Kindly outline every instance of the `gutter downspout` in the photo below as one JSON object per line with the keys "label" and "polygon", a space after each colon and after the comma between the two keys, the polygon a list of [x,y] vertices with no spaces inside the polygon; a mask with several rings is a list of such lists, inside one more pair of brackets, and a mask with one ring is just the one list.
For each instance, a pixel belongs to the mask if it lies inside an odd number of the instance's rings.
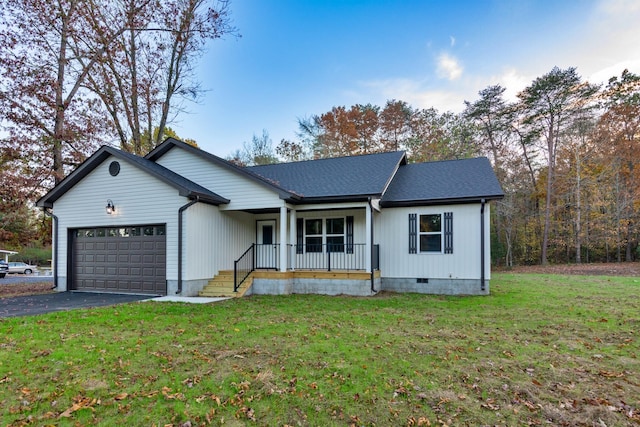
{"label": "gutter downspout", "polygon": [[481,198],[481,203],[480,220],[481,222],[480,227],[481,237],[480,241],[481,249],[481,291],[485,291],[485,223],[484,216],[485,206],[486,200]]}
{"label": "gutter downspout", "polygon": [[374,216],[372,202],[372,198],[368,196],[369,211],[371,216],[370,227],[371,242],[370,249],[370,270],[371,292],[374,293],[376,292],[374,283],[375,277],[373,264],[374,262],[374,227],[373,220]]}
{"label": "gutter downspout", "polygon": [[177,255],[178,263],[178,285],[177,289],[176,294],[182,294],[182,266],[183,233],[183,214],[185,210],[191,206],[199,201],[199,197],[197,195],[196,198],[179,208],[178,215],[178,257]]}
{"label": "gutter downspout", "polygon": [[53,261],[52,265],[54,281],[54,286],[50,289],[58,289],[58,275],[57,271],[58,255],[58,247],[59,243],[58,238],[59,235],[58,230],[58,217],[51,212],[48,211],[46,207],[43,207],[43,213],[49,216],[53,219],[53,226],[54,240],[55,244],[53,248]]}

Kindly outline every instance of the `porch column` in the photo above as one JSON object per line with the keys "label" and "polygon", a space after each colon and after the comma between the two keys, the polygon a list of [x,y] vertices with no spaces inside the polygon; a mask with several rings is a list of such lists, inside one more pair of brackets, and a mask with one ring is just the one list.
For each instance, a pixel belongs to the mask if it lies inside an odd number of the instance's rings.
{"label": "porch column", "polygon": [[280,271],[284,273],[287,269],[287,238],[286,240],[287,232],[287,207],[283,205],[280,209],[280,236],[279,240],[280,244]]}
{"label": "porch column", "polygon": [[371,257],[372,253],[372,247],[373,243],[372,238],[373,211],[369,202],[366,205],[366,223],[365,227],[366,231],[366,235],[365,260],[365,265],[366,271],[371,272],[372,261]]}
{"label": "porch column", "polygon": [[296,267],[295,258],[295,253],[296,253],[294,249],[297,242],[297,213],[295,209],[291,209],[289,216],[290,226],[289,231],[289,241],[290,245],[288,248],[288,255],[291,256],[289,268],[294,271]]}

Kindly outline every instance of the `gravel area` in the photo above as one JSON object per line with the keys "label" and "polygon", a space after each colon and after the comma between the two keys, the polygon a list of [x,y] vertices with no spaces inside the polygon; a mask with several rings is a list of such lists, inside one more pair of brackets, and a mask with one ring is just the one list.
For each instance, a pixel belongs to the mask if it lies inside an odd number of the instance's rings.
{"label": "gravel area", "polygon": [[0,285],[11,284],[30,283],[45,282],[49,282],[53,283],[53,276],[41,276],[33,275],[13,274],[9,274],[4,278],[0,279]]}

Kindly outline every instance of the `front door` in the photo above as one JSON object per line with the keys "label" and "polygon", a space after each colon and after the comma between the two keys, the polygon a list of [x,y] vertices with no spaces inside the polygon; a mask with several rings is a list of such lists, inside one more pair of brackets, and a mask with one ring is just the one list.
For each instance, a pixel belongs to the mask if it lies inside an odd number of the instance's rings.
{"label": "front door", "polygon": [[257,234],[256,257],[256,268],[261,269],[278,269],[278,254],[279,256],[278,246],[276,243],[276,220],[261,220],[257,222]]}

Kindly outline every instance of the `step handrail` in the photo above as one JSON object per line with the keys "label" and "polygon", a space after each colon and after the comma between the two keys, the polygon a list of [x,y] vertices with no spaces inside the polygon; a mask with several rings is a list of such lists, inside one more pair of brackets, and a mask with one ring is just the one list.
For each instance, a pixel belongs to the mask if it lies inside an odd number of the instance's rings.
{"label": "step handrail", "polygon": [[238,259],[234,261],[234,292],[237,292],[239,288],[242,284],[249,276],[255,269],[255,244],[251,244],[251,245]]}

